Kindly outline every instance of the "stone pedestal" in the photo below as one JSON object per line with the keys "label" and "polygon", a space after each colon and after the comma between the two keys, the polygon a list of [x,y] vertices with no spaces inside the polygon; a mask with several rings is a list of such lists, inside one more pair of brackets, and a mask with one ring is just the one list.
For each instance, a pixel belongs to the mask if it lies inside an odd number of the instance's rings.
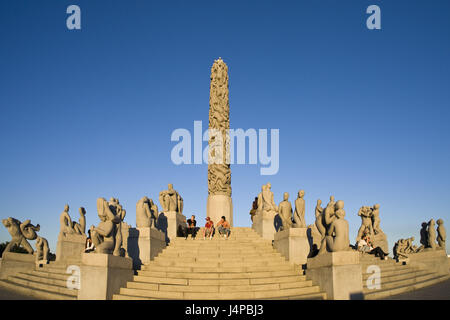
{"label": "stone pedestal", "polygon": [[307,258],[310,252],[310,247],[309,242],[307,236],[307,228],[290,228],[290,229],[279,231],[274,235],[274,248],[284,256],[289,262],[294,264],[303,265],[307,263]]}
{"label": "stone pedestal", "polygon": [[262,214],[263,213],[260,213],[254,216],[252,227],[262,238],[270,240],[274,240],[274,235],[276,232],[274,224],[274,217],[267,216]]}
{"label": "stone pedestal", "polygon": [[10,252],[4,252],[1,261],[0,275],[0,279],[6,279],[10,275],[16,274],[18,272],[26,272],[34,270],[36,266],[36,256],[33,254],[18,253]]}
{"label": "stone pedestal", "polygon": [[207,216],[211,218],[215,225],[220,221],[222,216],[225,216],[226,220],[229,222],[231,227],[233,226],[233,213],[232,200],[230,196],[224,195],[209,195],[207,199]]}
{"label": "stone pedestal", "polygon": [[128,255],[132,258],[133,262],[133,267],[135,270],[140,269],[141,265],[150,262],[156,256],[166,247],[165,234],[154,228],[147,227],[143,228],[128,228],[128,240],[127,249]]}
{"label": "stone pedestal", "polygon": [[327,298],[335,300],[363,299],[362,276],[361,266],[359,262],[359,252],[353,251],[343,251],[341,252],[327,252],[307,260],[307,265],[306,274],[308,279],[312,280],[315,285],[319,285],[321,289],[327,293]]}
{"label": "stone pedestal", "polygon": [[[166,236],[167,240],[173,239],[177,237],[178,230],[181,225],[186,225],[183,221],[187,218],[183,215],[174,211],[169,211],[161,214],[160,215],[158,219],[158,229],[162,231]],[[164,217],[160,216],[164,214]],[[165,219],[167,221],[162,221]]]}
{"label": "stone pedestal", "polygon": [[81,261],[81,254],[84,253],[86,242],[87,235],[69,234],[65,234],[59,233],[57,244],[56,253],[56,261],[60,262],[77,261]]}
{"label": "stone pedestal", "polygon": [[82,253],[80,288],[78,295],[78,300],[108,300],[112,299],[113,295],[119,292],[120,288],[125,286],[128,281],[132,281],[134,273],[132,266],[132,258],[118,257],[111,254],[89,253]]}
{"label": "stone pedestal", "polygon": [[446,250],[441,248],[436,248],[435,250],[428,248],[423,250],[424,251],[408,255],[407,262],[409,265],[432,271],[442,275],[449,275],[449,260],[446,253]]}

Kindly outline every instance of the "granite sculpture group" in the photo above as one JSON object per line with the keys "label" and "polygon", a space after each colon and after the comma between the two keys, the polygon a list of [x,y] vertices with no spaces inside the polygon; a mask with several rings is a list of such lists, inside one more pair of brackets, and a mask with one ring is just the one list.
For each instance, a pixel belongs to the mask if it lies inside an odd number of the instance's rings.
{"label": "granite sculpture group", "polygon": [[[78,223],[71,220],[68,204],[60,215],[60,228],[56,251],[56,261],[81,264],[82,282],[86,284],[81,288],[78,298],[83,299],[110,299],[113,292],[133,277],[133,271],[151,260],[164,249],[170,239],[177,236],[178,229],[187,219],[183,216],[184,200],[171,184],[158,195],[161,211],[151,198],[144,196],[136,202],[136,229],[125,223],[126,211],[117,198],[106,199],[101,197],[96,200],[99,223],[91,226],[86,235],[86,210],[80,206]],[[350,244],[349,228],[343,201],[330,196],[328,204],[323,209],[322,200],[318,199],[314,211],[314,224],[307,225],[305,217],[305,190],[299,190],[293,208],[289,200],[289,193],[285,192],[282,201],[276,205],[270,183],[261,186],[261,191],[253,202],[251,212],[252,227],[261,237],[273,241],[273,247],[294,264],[307,266],[307,275],[319,283],[327,292],[330,298],[346,299],[350,293],[360,290],[362,280],[358,254]],[[230,127],[228,76],[228,67],[220,57],[211,68],[209,112],[209,160],[214,159],[208,163],[208,193],[206,213],[214,221],[219,221],[223,215],[233,226],[233,212],[231,196],[231,180],[229,140],[228,131]],[[40,230],[39,224],[34,226],[29,219],[23,222],[10,217],[1,221],[12,237],[4,252],[10,252],[14,246],[21,246],[31,255],[35,255],[35,262],[38,267],[49,262],[49,245],[47,240],[37,235]],[[446,233],[442,219],[437,220],[438,227],[435,231],[435,223],[432,218],[428,223],[422,223],[420,247],[413,245],[414,237],[398,240],[393,248],[394,257],[398,260],[408,259],[419,253],[445,249]],[[380,226],[380,204],[362,206],[357,213],[361,218],[361,224],[356,237],[356,243],[365,235],[371,238],[375,246],[380,246],[384,252],[389,252],[387,238]],[[95,249],[86,254],[85,249],[89,237]],[[31,246],[29,240],[36,240],[36,253]],[[340,287],[346,287],[344,291],[335,291]]]}

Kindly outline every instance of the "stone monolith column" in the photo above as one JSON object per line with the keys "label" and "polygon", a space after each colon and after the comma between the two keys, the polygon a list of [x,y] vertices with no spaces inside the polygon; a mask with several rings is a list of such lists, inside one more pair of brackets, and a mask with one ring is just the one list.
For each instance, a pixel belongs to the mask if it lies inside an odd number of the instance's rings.
{"label": "stone monolith column", "polygon": [[220,57],[214,63],[211,69],[210,96],[209,123],[209,146],[208,169],[208,187],[207,214],[216,224],[224,215],[232,227],[233,223],[231,188],[230,151],[229,130],[230,126],[229,119],[229,100],[228,77],[228,67]]}

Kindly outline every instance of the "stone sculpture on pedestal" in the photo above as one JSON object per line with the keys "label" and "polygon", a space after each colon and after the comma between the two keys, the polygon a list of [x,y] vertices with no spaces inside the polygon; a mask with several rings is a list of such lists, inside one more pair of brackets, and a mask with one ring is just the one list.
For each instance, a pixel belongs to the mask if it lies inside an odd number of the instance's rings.
{"label": "stone sculpture on pedestal", "polygon": [[165,212],[176,212],[182,214],[183,210],[183,200],[176,190],[173,189],[173,185],[172,184],[168,184],[168,190],[164,190],[160,192],[159,197],[159,201],[162,207],[164,213]]}
{"label": "stone sculpture on pedestal", "polygon": [[327,251],[329,252],[348,251],[350,242],[349,241],[349,227],[348,222],[343,218],[345,217],[344,202],[340,200],[336,202],[336,208],[335,215],[336,219],[333,220],[327,232],[326,241],[327,247]]}
{"label": "stone sculpture on pedestal", "polygon": [[398,260],[407,259],[411,253],[412,254],[413,254],[421,251],[422,249],[421,248],[417,248],[413,243],[415,238],[411,237],[407,239],[399,239],[395,244],[393,249],[393,253],[394,257],[398,262]]}
{"label": "stone sculpture on pedestal", "polygon": [[279,203],[278,209],[279,207],[279,214],[282,221],[282,230],[286,230],[292,227],[292,208],[291,204],[288,199],[289,199],[289,195],[286,191],[283,196],[283,201]]}
{"label": "stone sculpture on pedestal", "polygon": [[47,264],[49,260],[48,258],[49,252],[49,247],[47,239],[46,239],[39,236],[36,239],[36,264],[38,265],[43,264]]}
{"label": "stone sculpture on pedestal", "polygon": [[80,217],[78,223],[74,222],[73,223],[73,229],[75,234],[84,235],[85,235],[86,221],[86,216],[85,218],[86,211],[84,207],[80,207],[79,210]]}
{"label": "stone sculpture on pedestal", "polygon": [[[263,216],[270,218],[274,218],[278,211],[278,208],[274,201],[274,195],[272,191],[271,190],[271,185],[272,184],[268,183],[266,185],[262,187],[261,200],[262,204],[261,205],[261,212]],[[258,208],[260,207],[258,204]]]}
{"label": "stone sculpture on pedestal", "polygon": [[434,250],[436,247],[436,236],[435,223],[434,219],[431,219],[428,223],[428,228],[427,232],[428,236],[428,247]]}
{"label": "stone sculpture on pedestal", "polygon": [[34,253],[33,249],[27,240],[34,240],[38,237],[36,232],[40,230],[40,226],[39,224],[35,226],[31,224],[29,219],[22,223],[18,220],[14,218],[10,217],[2,220],[3,225],[6,227],[12,238],[4,250],[4,252],[10,252],[14,246],[14,245],[21,246],[30,254]]}
{"label": "stone sculpture on pedestal", "polygon": [[303,189],[298,192],[298,197],[295,202],[295,208],[294,219],[295,223],[294,227],[297,228],[306,228],[305,213],[305,201],[303,198],[305,193]]}
{"label": "stone sculpture on pedestal", "polygon": [[156,227],[156,222],[158,215],[158,208],[156,204],[154,204],[153,200],[149,198],[145,196],[139,200],[136,205],[136,224],[137,228]]}
{"label": "stone sculpture on pedestal", "polygon": [[69,214],[69,206],[70,205],[66,204],[63,211],[60,216],[60,233],[62,233],[64,235],[68,234],[72,234],[74,233],[73,224]]}
{"label": "stone sculpture on pedestal", "polygon": [[427,222],[423,222],[421,225],[422,227],[420,231],[420,239],[421,247],[426,248],[428,245],[428,234],[427,227],[428,229],[428,224]]}
{"label": "stone sculpture on pedestal", "polygon": [[105,198],[98,198],[97,201],[97,207],[98,215],[101,221],[96,228],[93,224],[90,229],[91,235],[92,240],[95,247],[95,253],[101,253],[112,254],[116,246],[116,224],[120,223],[120,217],[114,215],[114,213],[112,212],[108,203]]}
{"label": "stone sculpture on pedestal", "polygon": [[321,236],[321,240],[322,239],[325,237],[326,229],[324,224],[324,220],[323,209],[321,206],[322,201],[319,199],[318,198],[317,203],[315,209],[315,216],[316,220],[315,221],[315,225]]}
{"label": "stone sculpture on pedestal", "polygon": [[358,216],[360,216],[362,221],[361,225],[358,231],[356,242],[359,242],[364,234],[365,233],[372,235],[374,234],[373,230],[372,217],[372,208],[368,206],[363,206],[359,209],[358,214]]}
{"label": "stone sculpture on pedestal", "polygon": [[114,215],[118,221],[115,225],[115,245],[113,255],[118,256],[127,256],[127,250],[123,246],[123,234],[124,222],[123,222],[126,215],[126,211],[119,202],[119,199],[115,198],[111,198],[108,204],[111,211]]}
{"label": "stone sculpture on pedestal", "polygon": [[255,197],[255,199],[252,204],[252,209],[250,211],[251,220],[253,223],[254,216],[256,215],[258,208],[258,197]]}
{"label": "stone sculpture on pedestal", "polygon": [[69,205],[66,204],[63,211],[60,216],[60,231],[56,248],[56,261],[77,260],[81,259],[81,253],[84,252],[86,240],[86,210],[82,207],[79,208],[79,213],[80,215],[78,223],[72,220],[69,214]]}
{"label": "stone sculpture on pedestal", "polygon": [[437,235],[437,240],[439,247],[444,249],[445,251],[446,245],[446,232],[443,219],[438,219],[437,222],[438,226],[437,229],[438,237]]}

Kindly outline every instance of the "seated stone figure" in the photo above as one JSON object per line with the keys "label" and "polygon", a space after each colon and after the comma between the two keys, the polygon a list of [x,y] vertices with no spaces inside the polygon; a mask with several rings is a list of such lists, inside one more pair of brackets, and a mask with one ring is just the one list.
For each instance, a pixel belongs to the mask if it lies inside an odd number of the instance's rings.
{"label": "seated stone figure", "polygon": [[438,235],[437,237],[437,241],[440,248],[444,248],[445,251],[446,245],[446,231],[444,226],[444,222],[442,219],[438,219],[437,222],[438,225],[437,230]]}
{"label": "seated stone figure", "polygon": [[153,200],[145,196],[139,200],[136,205],[136,226],[139,228],[156,227],[156,222],[158,215],[158,207],[154,204]]}
{"label": "seated stone figure", "polygon": [[340,200],[336,202],[336,209],[335,214],[336,218],[331,224],[329,230],[328,228],[326,239],[327,251],[332,252],[345,251],[349,250],[350,246],[349,237],[349,227],[348,222],[343,218],[345,217],[344,202]]}
{"label": "seated stone figure", "polygon": [[105,198],[98,198],[97,201],[97,205],[98,215],[101,221],[96,228],[93,224],[90,229],[92,241],[95,247],[95,253],[103,253],[110,254],[114,252],[115,246],[116,224],[120,222],[120,218],[115,216],[112,212],[108,203]]}
{"label": "seated stone figure", "polygon": [[80,207],[79,210],[80,217],[78,223],[74,222],[73,221],[73,225],[72,229],[73,229],[75,234],[84,235],[85,235],[86,221],[86,216],[85,218],[86,211],[84,207]]}
{"label": "seated stone figure", "polygon": [[183,200],[176,190],[173,189],[173,185],[172,184],[168,184],[168,190],[164,190],[160,192],[159,196],[159,200],[164,212],[171,212],[169,211],[176,212],[182,214],[183,210]]}
{"label": "seated stone figure", "polygon": [[60,216],[60,234],[61,232],[64,236],[67,234],[74,234],[73,223],[69,214],[69,206],[70,205],[66,204],[63,211]]}
{"label": "seated stone figure", "polygon": [[274,199],[274,195],[272,191],[271,190],[271,185],[272,184],[268,183],[267,184],[262,186],[262,190],[258,196],[258,207],[256,215],[261,215],[262,217],[269,218],[273,218],[277,215],[278,211],[278,206],[275,204]]}
{"label": "seated stone figure", "polygon": [[21,246],[30,254],[34,253],[33,249],[27,240],[36,240],[37,236],[36,232],[40,230],[39,224],[35,226],[30,223],[30,220],[27,220],[22,223],[18,220],[14,218],[10,217],[2,220],[3,225],[6,227],[12,238],[4,250],[4,252],[9,252],[13,249],[14,245]]}
{"label": "seated stone figure", "polygon": [[44,264],[48,263],[49,248],[48,241],[44,238],[38,236],[36,240],[36,264]]}

